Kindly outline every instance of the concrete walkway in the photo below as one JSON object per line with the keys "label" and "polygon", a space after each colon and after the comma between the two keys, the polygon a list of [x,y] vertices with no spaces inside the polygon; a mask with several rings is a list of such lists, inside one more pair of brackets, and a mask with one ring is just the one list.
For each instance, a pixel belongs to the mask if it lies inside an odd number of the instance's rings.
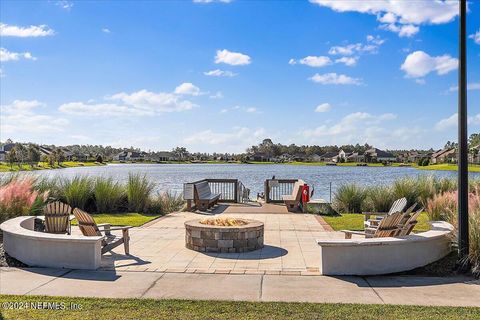
{"label": "concrete walkway", "polygon": [[111,271],[87,271],[62,269],[28,268],[24,269],[12,268],[1,268],[0,273],[0,294],[66,296],[89,297],[177,299],[267,301],[384,304],[455,306],[480,306],[480,280],[464,277],[449,277],[445,278],[433,277],[404,276],[359,277],[295,276],[255,274],[248,275],[157,272]]}

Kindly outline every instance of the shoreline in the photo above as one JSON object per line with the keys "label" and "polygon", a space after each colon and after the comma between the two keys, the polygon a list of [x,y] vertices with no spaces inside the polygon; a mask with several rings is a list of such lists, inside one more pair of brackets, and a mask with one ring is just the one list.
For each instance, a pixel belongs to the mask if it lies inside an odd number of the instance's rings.
{"label": "shoreline", "polygon": [[[121,161],[112,161],[103,163],[93,162],[78,162],[68,161],[52,167],[44,163],[40,163],[36,166],[32,167],[28,164],[23,164],[21,168],[16,164],[13,165],[13,170],[8,163],[0,162],[0,172],[24,172],[44,170],[53,170],[80,167],[87,167],[113,165],[148,164],[154,165],[169,164],[182,164],[187,165],[206,164],[210,165],[229,164],[263,165],[281,165],[304,166],[323,166],[346,167],[388,167],[411,168],[426,171],[457,171],[458,169],[457,164],[436,164],[425,166],[419,166],[415,164],[411,164],[393,163],[387,166],[386,166],[381,163],[339,163],[334,165],[330,165],[324,162],[290,162],[286,163],[264,162],[258,162],[252,161],[248,162],[230,161],[201,161],[197,162],[185,161],[166,161],[162,162],[148,161],[131,162]],[[470,172],[480,172],[480,165],[469,165],[468,170]]]}

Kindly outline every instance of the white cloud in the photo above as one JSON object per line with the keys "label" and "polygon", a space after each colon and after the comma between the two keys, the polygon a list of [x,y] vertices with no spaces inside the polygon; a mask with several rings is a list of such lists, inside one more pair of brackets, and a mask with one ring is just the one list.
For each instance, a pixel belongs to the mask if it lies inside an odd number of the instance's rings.
{"label": "white cloud", "polygon": [[326,84],[343,85],[358,85],[362,84],[362,80],[358,78],[353,78],[346,75],[334,73],[321,74],[316,74],[308,79],[313,81],[314,82],[326,85]]}
{"label": "white cloud", "polygon": [[50,29],[45,25],[37,25],[39,26],[32,25],[28,27],[22,27],[0,23],[0,36],[7,37],[5,36],[18,37],[38,37],[51,36],[55,34],[54,30]]}
{"label": "white cloud", "polygon": [[452,21],[458,14],[458,1],[446,1],[440,0],[432,1],[409,1],[387,0],[340,1],[336,0],[310,0],[310,2],[323,6],[328,7],[337,12],[356,12],[376,15],[379,22],[383,23],[382,27],[397,33],[401,36],[410,36],[418,32],[418,26],[424,24],[443,24]]}
{"label": "white cloud", "polygon": [[183,99],[180,95],[173,93],[156,92],[151,92],[144,89],[130,94],[122,92],[104,98],[109,102],[96,103],[92,102],[72,102],[63,104],[59,107],[59,111],[67,114],[91,116],[142,116],[155,115],[168,112],[179,112],[189,110],[197,106],[190,101]]}
{"label": "white cloud", "polygon": [[439,131],[442,131],[452,127],[454,127],[457,125],[458,119],[458,114],[456,113],[451,116],[447,118],[443,119],[439,121],[435,124],[435,129]]}
{"label": "white cloud", "polygon": [[321,104],[316,107],[315,112],[321,113],[329,111],[331,109],[331,105],[328,103],[323,103]]}
{"label": "white cloud", "polygon": [[19,53],[15,52],[11,52],[4,48],[0,48],[0,61],[4,62],[9,61],[17,61],[23,58],[23,59],[32,60],[37,60],[37,58],[33,56],[30,52]]}
{"label": "white cloud", "polygon": [[341,46],[334,46],[330,48],[328,53],[331,55],[335,55],[350,56],[355,54],[368,53],[373,54],[377,53],[379,48],[379,47],[386,41],[378,36],[367,35],[366,39],[368,40],[366,44],[361,43],[349,44]]}
{"label": "white cloud", "polygon": [[420,79],[415,79],[415,82],[418,84],[422,85],[426,84],[426,80],[422,78],[418,78]]}
{"label": "white cloud", "polygon": [[407,56],[404,62],[400,68],[405,72],[407,77],[412,78],[418,78],[423,77],[427,75],[432,72],[435,72],[439,75],[443,75],[457,69],[458,65],[458,59],[454,58],[449,55],[445,55],[433,57],[422,51],[415,51]]}
{"label": "white cloud", "polygon": [[222,99],[224,97],[222,92],[220,91],[218,91],[214,94],[209,96],[209,98],[214,99]]}
{"label": "white cloud", "polygon": [[236,52],[232,52],[226,49],[222,49],[224,50],[217,50],[215,58],[215,63],[220,64],[218,63],[223,63],[236,66],[239,65],[247,65],[251,63],[251,58],[247,55],[242,53]]}
{"label": "white cloud", "polygon": [[298,63],[304,65],[306,65],[312,67],[323,67],[332,64],[332,62],[330,58],[326,56],[308,56],[299,60],[291,59],[289,60],[289,64],[294,65]]}
{"label": "white cloud", "polygon": [[406,137],[411,138],[410,131],[415,131],[411,128],[406,128],[406,130],[399,128],[393,129],[390,123],[385,123],[397,118],[395,114],[388,113],[377,115],[364,112],[355,112],[345,116],[335,123],[328,122],[313,129],[302,129],[297,133],[306,143],[325,144],[346,144],[358,142],[363,143],[367,142],[379,147],[385,147],[386,144],[402,140]]}
{"label": "white cloud", "polygon": [[183,141],[187,146],[191,146],[198,150],[208,151],[221,150],[224,152],[244,152],[247,147],[257,143],[259,140],[264,138],[266,134],[263,128],[254,129],[246,127],[233,127],[229,132],[217,132],[210,129],[194,133],[186,137]]}
{"label": "white cloud", "polygon": [[61,0],[56,2],[56,5],[65,10],[69,11],[74,5],[74,3],[70,1],[65,0]]}
{"label": "white cloud", "polygon": [[101,30],[103,33],[107,33],[107,34],[111,33],[110,29],[106,28],[102,28]]}
{"label": "white cloud", "polygon": [[19,132],[17,133],[30,132],[36,133],[45,132],[60,132],[64,131],[69,122],[65,119],[44,114],[37,113],[37,109],[42,109],[46,105],[36,100],[16,100],[8,105],[2,105],[0,109],[1,134]]}
{"label": "white cloud", "polygon": [[401,37],[411,37],[417,33],[419,32],[419,27],[411,24],[404,25],[400,25],[393,23],[389,24],[385,24],[380,26],[380,28],[391,31],[397,33]]}
{"label": "white cloud", "polygon": [[249,107],[244,110],[248,113],[256,113],[258,112],[257,108],[253,107]]}
{"label": "white cloud", "polygon": [[397,18],[396,15],[391,12],[388,12],[383,15],[378,17],[378,21],[382,23],[390,24],[395,23],[397,22]]}
{"label": "white cloud", "polygon": [[342,63],[346,65],[347,66],[355,66],[358,60],[358,58],[356,57],[342,57],[340,58],[335,60],[335,63]]}
{"label": "white cloud", "polygon": [[230,108],[229,109],[225,108],[220,111],[220,113],[226,113],[230,111],[244,112],[249,113],[254,113],[256,114],[263,113],[254,107],[247,107],[236,105]]}
{"label": "white cloud", "polygon": [[[480,90],[480,82],[475,82],[477,83],[468,83],[467,86],[467,90]],[[458,91],[458,86],[451,86],[448,90],[449,92],[453,92]]]}
{"label": "white cloud", "polygon": [[[456,128],[458,125],[458,113],[453,113],[450,117],[443,119],[442,119],[435,124],[435,129],[438,131],[444,131],[451,128]],[[479,125],[480,123],[480,113],[473,116],[469,116],[467,120],[468,124],[472,124]]]}
{"label": "white cloud", "polygon": [[233,77],[237,75],[237,74],[230,71],[216,69],[206,72],[204,72],[204,75],[208,76],[219,77]]}
{"label": "white cloud", "polygon": [[476,33],[469,36],[469,38],[473,39],[476,44],[480,44],[480,28]]}
{"label": "white cloud", "polygon": [[176,94],[185,95],[190,95],[197,96],[201,94],[199,87],[196,86],[191,83],[182,83],[182,84],[176,87],[175,92]]}

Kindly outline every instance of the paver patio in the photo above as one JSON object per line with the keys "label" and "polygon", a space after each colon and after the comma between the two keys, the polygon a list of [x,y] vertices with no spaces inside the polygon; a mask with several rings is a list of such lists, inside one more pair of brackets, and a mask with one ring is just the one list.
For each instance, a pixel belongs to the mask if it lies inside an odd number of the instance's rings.
{"label": "paver patio", "polygon": [[363,277],[350,276],[338,277],[320,276],[318,271],[319,261],[319,249],[315,240],[319,238],[343,238],[343,233],[326,231],[322,220],[313,215],[287,213],[282,205],[239,205],[221,206],[215,210],[216,215],[255,219],[265,222],[265,248],[253,252],[233,254],[200,253],[185,248],[185,231],[183,225],[185,221],[205,216],[197,213],[181,212],[168,215],[141,227],[131,229],[131,256],[124,255],[122,247],[116,248],[114,252],[103,256],[102,269],[96,271],[38,268],[0,268],[0,294],[135,298],[225,300],[320,302],[466,306],[480,306],[480,280],[467,277],[449,277],[393,276]]}
{"label": "paver patio", "polygon": [[170,214],[143,227],[132,229],[130,247],[131,257],[123,255],[122,246],[115,249],[113,254],[107,254],[103,256],[102,269],[107,270],[115,269],[119,271],[147,271],[201,273],[264,274],[318,274],[320,255],[319,248],[315,240],[319,238],[342,238],[344,234],[336,232],[327,232],[314,215],[298,213],[288,213],[284,205],[264,204],[252,204],[248,205],[221,205],[215,211],[215,216],[232,216],[242,218],[255,219],[265,223],[265,245],[263,249],[245,253],[202,253],[185,248],[185,233],[184,222],[192,219],[205,218],[207,215],[189,212],[181,212]]}

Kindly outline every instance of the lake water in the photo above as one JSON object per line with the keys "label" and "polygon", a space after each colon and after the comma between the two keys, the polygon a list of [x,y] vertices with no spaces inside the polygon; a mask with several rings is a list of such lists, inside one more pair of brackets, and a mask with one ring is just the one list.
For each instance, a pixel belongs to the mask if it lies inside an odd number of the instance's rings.
{"label": "lake water", "polygon": [[[112,164],[105,166],[68,168],[64,169],[36,171],[32,174],[43,176],[61,176],[70,178],[77,175],[102,176],[110,176],[121,181],[126,181],[129,173],[144,173],[156,183],[159,191],[167,191],[182,192],[183,183],[195,181],[207,178],[226,178],[239,179],[246,187],[251,189],[251,194],[254,198],[258,192],[262,192],[265,179],[275,177],[281,179],[302,179],[315,188],[314,198],[322,198],[329,201],[331,183],[333,193],[339,185],[352,182],[364,185],[388,184],[399,178],[408,176],[415,177],[421,175],[434,175],[440,177],[456,177],[456,171],[424,171],[406,167],[352,167],[330,166],[310,166],[275,164],[262,165],[246,164]],[[470,177],[480,177],[480,173],[471,173]]]}

